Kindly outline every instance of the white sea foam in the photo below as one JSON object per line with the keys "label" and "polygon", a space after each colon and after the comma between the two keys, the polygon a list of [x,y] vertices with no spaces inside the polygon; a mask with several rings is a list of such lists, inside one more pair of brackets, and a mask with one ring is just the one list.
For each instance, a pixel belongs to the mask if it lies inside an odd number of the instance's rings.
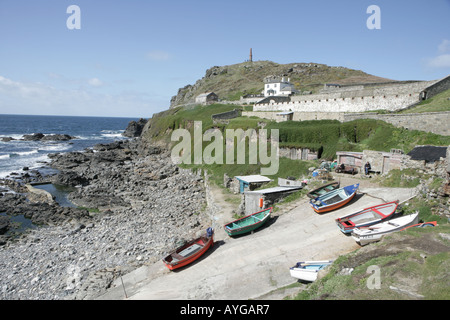
{"label": "white sea foam", "polygon": [[10,155],[8,154],[4,155],[0,155],[0,160],[5,159],[9,159],[10,157]]}
{"label": "white sea foam", "polygon": [[43,146],[39,147],[38,151],[62,151],[67,150],[71,148],[71,145],[67,144],[57,143],[59,144],[50,144]]}
{"label": "white sea foam", "polygon": [[21,156],[25,156],[34,154],[38,153],[38,149],[35,149],[30,151],[16,152],[12,152],[11,155]]}

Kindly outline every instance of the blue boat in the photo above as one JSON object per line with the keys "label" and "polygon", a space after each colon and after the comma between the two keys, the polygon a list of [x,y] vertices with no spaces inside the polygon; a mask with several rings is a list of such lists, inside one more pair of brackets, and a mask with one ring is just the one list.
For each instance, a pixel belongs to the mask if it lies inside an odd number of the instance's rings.
{"label": "blue boat", "polygon": [[317,213],[321,213],[331,211],[339,208],[343,206],[352,200],[356,193],[359,187],[359,184],[354,184],[338,189],[336,189],[318,197],[314,199],[310,200],[310,204]]}

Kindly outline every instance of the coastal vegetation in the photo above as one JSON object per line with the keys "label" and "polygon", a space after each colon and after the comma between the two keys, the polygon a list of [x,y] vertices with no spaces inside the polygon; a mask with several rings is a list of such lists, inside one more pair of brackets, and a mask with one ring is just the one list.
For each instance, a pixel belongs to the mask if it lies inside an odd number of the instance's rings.
{"label": "coastal vegetation", "polygon": [[240,128],[244,130],[253,129],[257,130],[263,127],[269,131],[273,129],[279,129],[279,147],[288,147],[308,148],[319,153],[319,158],[333,160],[337,151],[362,151],[366,149],[378,151],[390,151],[390,149],[402,149],[406,154],[417,145],[430,145],[445,146],[450,144],[450,137],[416,130],[410,130],[396,127],[383,121],[371,119],[361,119],[342,123],[336,120],[289,121],[279,122],[253,117],[240,117],[231,119],[225,123],[214,124],[211,115],[234,110],[237,106],[224,104],[214,104],[206,106],[199,105],[189,108],[177,107],[158,114],[153,117],[149,126],[143,135],[143,140],[154,141],[170,145],[170,138],[173,130],[181,128],[192,130],[194,121],[201,121],[203,132],[212,128],[220,129],[224,133],[226,129],[235,129]]}

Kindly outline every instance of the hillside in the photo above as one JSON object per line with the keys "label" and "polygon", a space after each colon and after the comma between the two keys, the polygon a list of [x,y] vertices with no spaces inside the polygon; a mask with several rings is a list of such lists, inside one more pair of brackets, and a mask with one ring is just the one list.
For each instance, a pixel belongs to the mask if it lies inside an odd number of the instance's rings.
{"label": "hillside", "polygon": [[269,61],[254,61],[225,66],[215,66],[206,70],[205,76],[192,85],[188,85],[179,89],[177,95],[173,96],[171,100],[171,108],[180,105],[193,103],[197,95],[207,92],[214,92],[223,100],[238,100],[242,95],[249,94],[260,94],[264,87],[263,80],[264,78],[271,75],[289,77],[296,89],[302,92],[307,91],[315,92],[323,87],[324,83],[354,84],[359,83],[371,83],[391,81],[392,80],[371,75],[359,70],[355,70],[343,67],[335,67],[314,63],[301,63],[279,64]]}

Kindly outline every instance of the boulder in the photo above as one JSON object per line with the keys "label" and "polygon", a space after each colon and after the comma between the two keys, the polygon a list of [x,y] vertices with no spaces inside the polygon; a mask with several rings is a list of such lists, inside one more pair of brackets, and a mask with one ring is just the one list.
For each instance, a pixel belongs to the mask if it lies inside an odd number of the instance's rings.
{"label": "boulder", "polygon": [[138,121],[131,121],[128,125],[124,133],[122,134],[123,136],[132,138],[134,137],[138,137],[141,135],[142,131],[148,120],[142,118]]}

